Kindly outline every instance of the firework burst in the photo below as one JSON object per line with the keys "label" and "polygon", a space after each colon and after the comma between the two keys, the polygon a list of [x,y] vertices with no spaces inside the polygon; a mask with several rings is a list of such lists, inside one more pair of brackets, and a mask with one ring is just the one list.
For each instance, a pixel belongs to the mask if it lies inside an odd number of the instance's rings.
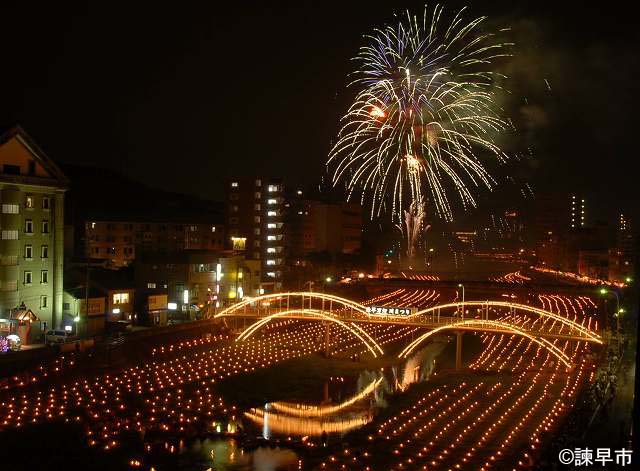
{"label": "firework burst", "polygon": [[427,6],[421,19],[406,12],[397,25],[374,30],[353,60],[359,65],[349,86],[357,87],[358,91],[354,101],[343,118],[337,141],[330,152],[328,162],[334,185],[342,181],[349,189],[349,198],[359,191],[363,205],[370,198],[372,219],[389,208],[394,219],[401,222],[403,211],[413,205],[432,204],[439,216],[446,220],[452,219],[453,213],[448,193],[454,188],[464,208],[477,205],[472,191],[480,186],[491,188],[495,183],[482,161],[490,155],[504,162],[508,157],[496,144],[495,137],[511,127],[496,103],[496,91],[503,76],[491,69],[498,58],[508,56],[511,44],[497,41],[497,34],[484,31],[486,17],[465,21],[465,8],[459,11],[447,22],[441,5],[429,10]]}

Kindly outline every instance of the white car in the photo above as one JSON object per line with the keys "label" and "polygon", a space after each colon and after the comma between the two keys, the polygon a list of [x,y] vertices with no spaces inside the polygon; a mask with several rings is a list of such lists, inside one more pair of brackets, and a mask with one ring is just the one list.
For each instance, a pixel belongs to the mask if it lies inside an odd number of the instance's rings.
{"label": "white car", "polygon": [[51,330],[46,332],[45,337],[45,343],[48,345],[55,344],[59,344],[68,342],[74,338],[70,332],[66,332],[62,330]]}

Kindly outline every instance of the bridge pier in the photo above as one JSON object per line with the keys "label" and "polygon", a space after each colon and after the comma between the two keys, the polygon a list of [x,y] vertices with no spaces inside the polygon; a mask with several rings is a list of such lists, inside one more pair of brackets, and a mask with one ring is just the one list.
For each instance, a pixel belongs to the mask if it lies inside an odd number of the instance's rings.
{"label": "bridge pier", "polygon": [[456,337],[456,356],[455,367],[456,371],[458,371],[462,369],[462,337],[464,332],[460,331],[455,331]]}
{"label": "bridge pier", "polygon": [[325,347],[324,351],[326,359],[327,358],[329,358],[330,354],[329,333],[330,335],[330,323],[328,322],[324,322],[325,326]]}

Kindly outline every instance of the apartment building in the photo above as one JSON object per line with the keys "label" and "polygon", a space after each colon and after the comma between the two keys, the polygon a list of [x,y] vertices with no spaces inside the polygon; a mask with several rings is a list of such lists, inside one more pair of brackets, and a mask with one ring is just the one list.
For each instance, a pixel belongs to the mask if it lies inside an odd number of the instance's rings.
{"label": "apartment building", "polygon": [[11,319],[15,310],[21,305],[35,314],[30,336],[34,339],[40,336],[41,330],[58,326],[62,318],[63,292],[63,245],[64,223],[64,196],[68,183],[64,174],[20,127],[16,126],[0,131],[0,318]]}

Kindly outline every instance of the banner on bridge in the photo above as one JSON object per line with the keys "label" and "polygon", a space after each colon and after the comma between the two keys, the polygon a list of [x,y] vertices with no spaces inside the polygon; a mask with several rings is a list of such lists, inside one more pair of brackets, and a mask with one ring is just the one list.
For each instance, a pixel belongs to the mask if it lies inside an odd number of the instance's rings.
{"label": "banner on bridge", "polygon": [[405,308],[382,306],[368,306],[366,311],[370,314],[377,315],[402,316],[408,316],[412,314],[413,310],[410,308]]}

